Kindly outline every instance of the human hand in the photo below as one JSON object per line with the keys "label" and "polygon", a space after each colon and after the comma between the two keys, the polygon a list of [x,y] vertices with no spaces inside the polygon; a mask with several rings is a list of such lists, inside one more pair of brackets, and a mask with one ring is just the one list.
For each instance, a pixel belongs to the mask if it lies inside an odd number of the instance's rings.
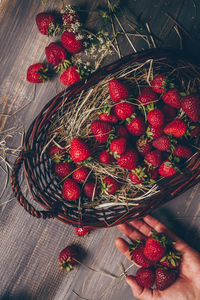
{"label": "human hand", "polygon": [[[182,253],[182,261],[180,267],[180,271],[179,276],[174,284],[162,291],[156,289],[144,288],[139,285],[136,280],[134,276],[127,276],[126,279],[127,282],[130,286],[135,297],[141,300],[200,300],[200,255],[193,249],[170,231],[169,231],[167,227],[156,219],[148,215],[142,220],[135,220],[130,222],[130,223],[118,225],[118,229],[130,239],[132,240],[141,239],[148,237],[152,235],[151,229],[155,230],[159,233],[164,233],[177,243],[175,245],[176,250]],[[115,244],[119,251],[123,254],[130,260],[129,248],[129,244],[122,238],[118,238],[115,240]]]}

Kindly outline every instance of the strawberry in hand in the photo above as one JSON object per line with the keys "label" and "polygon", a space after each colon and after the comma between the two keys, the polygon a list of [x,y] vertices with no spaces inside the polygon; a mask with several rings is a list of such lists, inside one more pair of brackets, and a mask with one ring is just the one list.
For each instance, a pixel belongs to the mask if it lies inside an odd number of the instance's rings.
{"label": "strawberry in hand", "polygon": [[153,270],[154,269],[148,268],[147,268],[141,267],[143,268],[139,268],[136,273],[136,280],[139,285],[146,288],[151,288],[153,285],[155,281],[155,274]]}
{"label": "strawberry in hand", "polygon": [[143,240],[138,240],[138,239],[134,241],[133,242],[133,243],[129,245],[129,249],[131,260],[132,260],[138,265],[147,268],[153,265],[152,261],[149,260],[144,254],[144,246],[145,244]]}

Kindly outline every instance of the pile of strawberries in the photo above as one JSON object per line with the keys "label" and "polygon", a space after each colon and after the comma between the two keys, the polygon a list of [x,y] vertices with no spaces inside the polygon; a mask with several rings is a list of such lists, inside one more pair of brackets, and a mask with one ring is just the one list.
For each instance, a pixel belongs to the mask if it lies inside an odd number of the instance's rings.
{"label": "pile of strawberries", "polygon": [[65,85],[69,86],[81,79],[82,70],[72,63],[72,55],[76,54],[82,51],[84,47],[83,42],[83,38],[81,34],[79,34],[80,23],[80,19],[78,13],[72,9],[56,16],[53,14],[42,12],[44,13],[39,13],[36,17],[36,23],[39,31],[44,35],[49,35],[61,34],[61,42],[51,42],[45,49],[46,58],[49,64],[49,65],[42,63],[37,63],[30,66],[27,71],[27,81],[34,83],[40,83],[44,82],[50,78],[55,75],[55,71],[62,71],[60,78],[61,83]]}
{"label": "pile of strawberries", "polygon": [[135,240],[131,246],[130,244],[130,255],[132,260],[139,266],[141,266],[136,273],[136,282],[143,287],[150,288],[154,286],[159,290],[163,290],[167,288],[175,282],[178,277],[182,257],[181,253],[176,251],[175,246],[174,248],[175,243],[170,240],[165,234],[154,231],[153,230],[153,234],[146,240]]}

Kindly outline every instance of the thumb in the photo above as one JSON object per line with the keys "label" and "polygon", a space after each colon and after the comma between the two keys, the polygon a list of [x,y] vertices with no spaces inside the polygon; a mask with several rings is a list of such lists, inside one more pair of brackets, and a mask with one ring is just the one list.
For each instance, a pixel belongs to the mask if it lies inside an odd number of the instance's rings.
{"label": "thumb", "polygon": [[127,283],[131,288],[134,296],[139,299],[146,299],[144,300],[152,299],[152,289],[146,288],[144,288],[138,284],[134,276],[126,276],[126,281]]}

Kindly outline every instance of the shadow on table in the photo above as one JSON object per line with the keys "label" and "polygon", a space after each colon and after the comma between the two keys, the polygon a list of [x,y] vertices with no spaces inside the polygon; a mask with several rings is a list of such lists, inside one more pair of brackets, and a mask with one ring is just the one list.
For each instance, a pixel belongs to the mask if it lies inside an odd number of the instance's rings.
{"label": "shadow on table", "polygon": [[[11,293],[7,292],[3,295],[0,295],[0,300],[28,300],[33,299],[29,293],[25,291],[20,292],[12,295],[9,294]],[[34,298],[34,300],[38,300],[40,298]]]}

